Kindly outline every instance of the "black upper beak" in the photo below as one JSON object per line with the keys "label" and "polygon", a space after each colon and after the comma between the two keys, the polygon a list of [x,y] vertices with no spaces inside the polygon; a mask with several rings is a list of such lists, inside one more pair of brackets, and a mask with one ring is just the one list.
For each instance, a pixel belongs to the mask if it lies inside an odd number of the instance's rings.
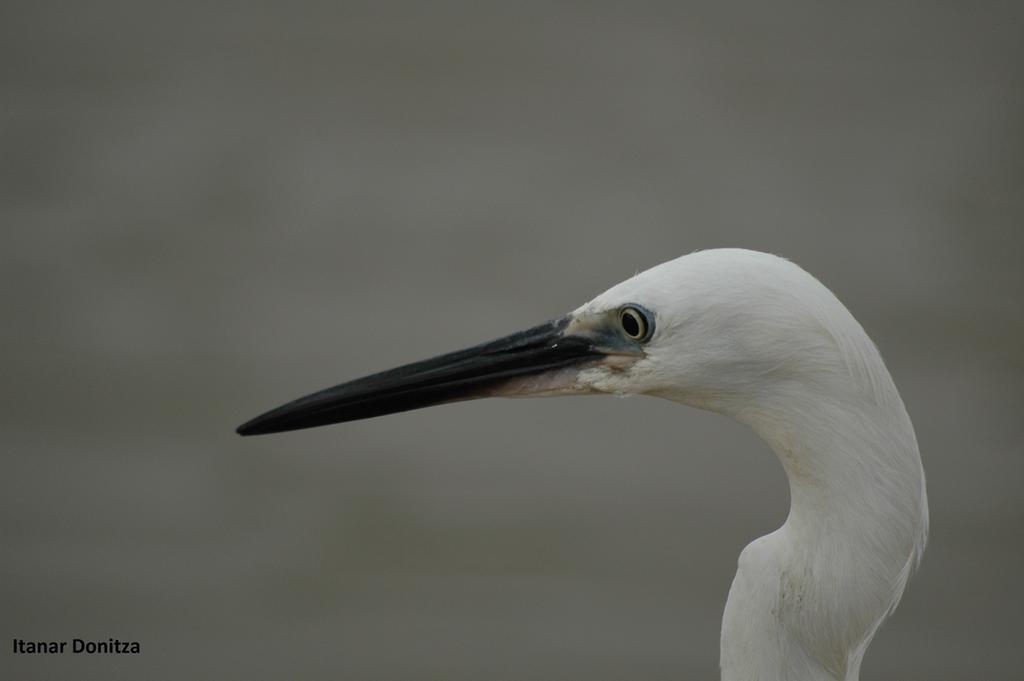
{"label": "black upper beak", "polygon": [[606,354],[596,347],[592,339],[563,333],[570,320],[566,317],[483,344],[375,374],[330,388],[293,401],[261,415],[238,427],[237,432],[242,435],[257,435],[295,430],[362,419],[434,405],[483,397],[491,390],[509,380],[591,362],[601,358]]}

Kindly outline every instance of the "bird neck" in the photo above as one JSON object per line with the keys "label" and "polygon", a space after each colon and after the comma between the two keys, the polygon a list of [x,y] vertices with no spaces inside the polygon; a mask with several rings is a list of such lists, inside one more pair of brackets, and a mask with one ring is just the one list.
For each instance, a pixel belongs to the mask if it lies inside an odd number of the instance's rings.
{"label": "bird neck", "polygon": [[879,624],[895,607],[923,549],[927,530],[927,509],[923,475],[914,432],[899,395],[885,371],[883,384],[871,392],[848,389],[809,390],[807,385],[784,387],[758,406],[733,415],[752,426],[777,455],[787,474],[791,497],[790,514],[782,528],[745,548],[728,601],[722,635],[722,679],[856,680],[862,656]]}
{"label": "bird neck", "polygon": [[803,386],[791,389],[751,414],[747,421],[773,450],[783,466],[789,482],[791,505],[785,528],[796,537],[817,547],[837,543],[849,547],[865,541],[879,558],[893,551],[905,560],[905,550],[917,548],[927,524],[924,477],[914,430],[900,397],[890,379],[888,389],[873,393],[831,390],[816,393]]}

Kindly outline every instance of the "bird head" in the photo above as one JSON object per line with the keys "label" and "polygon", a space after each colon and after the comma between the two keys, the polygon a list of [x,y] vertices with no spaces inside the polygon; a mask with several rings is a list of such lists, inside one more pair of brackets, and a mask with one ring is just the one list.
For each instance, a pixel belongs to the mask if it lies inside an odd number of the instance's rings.
{"label": "bird head", "polygon": [[273,433],[361,419],[449,402],[497,396],[514,397],[584,394],[653,395],[736,416],[774,386],[791,381],[816,380],[841,363],[835,340],[822,316],[846,311],[816,279],[782,258],[738,248],[697,252],[656,266],[620,283],[562,318],[483,344],[344,383],[285,404],[238,427],[242,435]]}
{"label": "bird head", "polygon": [[[602,333],[632,342],[632,352],[619,361],[599,361],[581,369],[576,379],[579,389],[586,392],[656,395],[693,406],[739,416],[797,385],[804,395],[850,383],[849,356],[857,342],[871,345],[860,326],[832,293],[812,276],[788,260],[768,254],[740,249],[717,249],[693,253],[646,270],[604,292],[572,313],[569,329],[602,329]],[[646,335],[637,339],[632,332],[639,323]]]}

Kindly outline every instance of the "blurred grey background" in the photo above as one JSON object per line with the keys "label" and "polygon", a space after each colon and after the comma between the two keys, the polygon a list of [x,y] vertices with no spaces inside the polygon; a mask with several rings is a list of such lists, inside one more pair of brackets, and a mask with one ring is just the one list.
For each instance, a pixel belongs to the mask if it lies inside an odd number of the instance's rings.
{"label": "blurred grey background", "polygon": [[864,679],[1019,679],[1024,628],[1022,459],[1024,50],[1020,3],[780,4],[99,2],[7,2],[0,11],[0,309],[2,313],[0,633],[8,639],[138,639],[140,656],[2,656],[4,679],[717,679],[718,625],[739,550],[783,521],[788,507],[786,480],[772,454],[746,429],[723,418],[647,398],[474,402],[290,435],[243,440],[232,433],[238,423],[289,398],[365,373],[480,341],[562,314],[636,271],[695,249],[739,245],[786,255],[819,277],[844,300],[882,349],[916,425],[930,485],[933,532],[922,570],[866,655]]}

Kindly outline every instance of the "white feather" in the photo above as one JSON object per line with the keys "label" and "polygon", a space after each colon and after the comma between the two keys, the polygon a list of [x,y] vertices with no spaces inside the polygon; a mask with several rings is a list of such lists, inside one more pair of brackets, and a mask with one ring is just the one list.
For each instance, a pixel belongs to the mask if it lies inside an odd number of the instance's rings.
{"label": "white feather", "polygon": [[925,547],[928,525],[925,483],[914,430],[898,392],[876,348],[858,322],[826,287],[794,264],[777,256],[737,249],[695,252],[638,274],[582,306],[574,315],[581,318],[633,302],[654,311],[657,329],[646,348],[646,356],[627,368],[600,366],[580,372],[573,392],[594,391],[618,394],[649,394],[726,414],[753,428],[777,455],[789,479],[792,509],[780,529],[751,543],[742,553],[726,607],[721,636],[721,668],[724,681],[856,681],[865,650],[881,622],[893,611]]}

